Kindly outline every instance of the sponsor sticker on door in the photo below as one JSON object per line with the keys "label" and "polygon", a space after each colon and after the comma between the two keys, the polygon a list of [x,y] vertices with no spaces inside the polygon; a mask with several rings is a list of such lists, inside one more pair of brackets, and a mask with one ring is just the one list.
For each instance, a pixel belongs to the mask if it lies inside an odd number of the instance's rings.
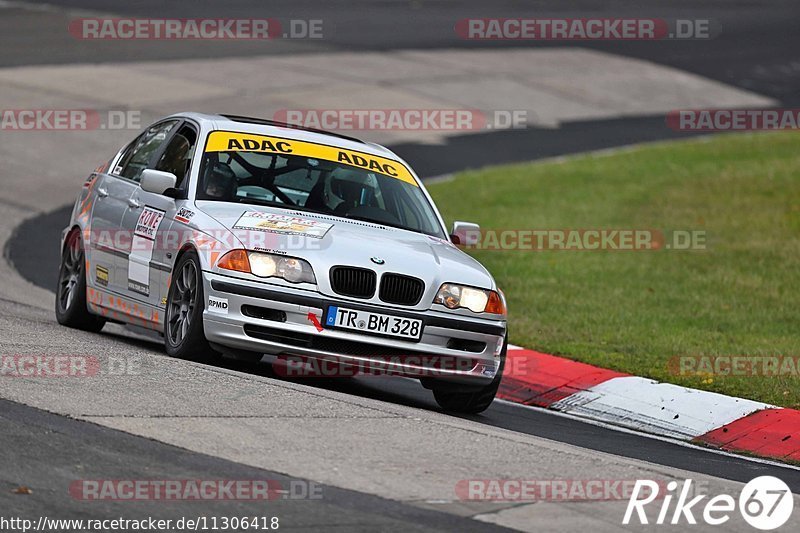
{"label": "sponsor sticker on door", "polygon": [[165,212],[151,207],[145,207],[145,208],[139,217],[135,230],[134,235],[146,238],[151,240],[155,240],[159,226],[164,217]]}
{"label": "sponsor sticker on door", "polygon": [[150,297],[150,263],[152,259],[156,237],[161,223],[165,215],[164,211],[146,205],[137,221],[132,242],[132,250],[129,257],[128,272],[128,290]]}

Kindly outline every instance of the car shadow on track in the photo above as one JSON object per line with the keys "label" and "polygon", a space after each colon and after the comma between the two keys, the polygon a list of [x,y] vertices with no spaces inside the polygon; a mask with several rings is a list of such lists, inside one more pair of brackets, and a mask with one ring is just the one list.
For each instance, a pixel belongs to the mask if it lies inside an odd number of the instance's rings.
{"label": "car shadow on track", "polygon": [[291,378],[278,374],[270,363],[252,363],[223,358],[214,364],[220,367],[279,380],[371,399],[422,409],[440,411],[430,392],[426,390],[415,380],[400,377],[380,376],[355,378],[357,377]]}
{"label": "car shadow on track", "polygon": [[[215,367],[307,386],[410,407],[442,412],[435,401],[431,392],[423,388],[417,380],[393,376],[345,377],[318,377],[292,378],[281,375],[275,371],[272,365],[266,362],[250,362],[224,357],[220,357],[210,364]],[[154,356],[169,358],[164,349],[163,342],[159,336],[136,328],[107,326],[101,334],[132,346],[153,352]],[[470,419],[481,419],[470,415]]]}

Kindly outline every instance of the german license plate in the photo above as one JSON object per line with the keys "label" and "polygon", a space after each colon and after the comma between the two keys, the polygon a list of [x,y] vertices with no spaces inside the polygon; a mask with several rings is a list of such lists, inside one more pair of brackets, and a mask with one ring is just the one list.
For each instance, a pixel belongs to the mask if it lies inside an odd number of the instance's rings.
{"label": "german license plate", "polygon": [[419,319],[407,318],[344,308],[337,306],[330,306],[327,310],[325,322],[325,326],[331,328],[339,328],[358,331],[363,333],[408,339],[416,341],[420,340],[424,323]]}

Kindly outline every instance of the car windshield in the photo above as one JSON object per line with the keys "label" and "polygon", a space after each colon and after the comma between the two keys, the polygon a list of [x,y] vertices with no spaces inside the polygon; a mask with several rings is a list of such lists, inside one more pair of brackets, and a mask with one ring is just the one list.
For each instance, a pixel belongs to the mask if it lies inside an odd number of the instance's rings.
{"label": "car windshield", "polygon": [[[329,215],[381,224],[439,237],[444,236],[438,219],[425,195],[405,168],[399,171],[400,163],[375,157],[360,157],[353,152],[296,141],[281,142],[272,137],[247,136],[257,140],[270,139],[272,144],[258,144],[259,149],[281,148],[292,153],[271,153],[267,151],[250,151],[254,144],[239,143],[225,144],[226,139],[212,138],[222,132],[213,132],[210,137],[202,162],[197,194],[197,199],[269,206]],[[339,162],[321,158],[313,150],[338,153],[335,157],[345,162]],[[299,154],[312,152],[315,158]]]}

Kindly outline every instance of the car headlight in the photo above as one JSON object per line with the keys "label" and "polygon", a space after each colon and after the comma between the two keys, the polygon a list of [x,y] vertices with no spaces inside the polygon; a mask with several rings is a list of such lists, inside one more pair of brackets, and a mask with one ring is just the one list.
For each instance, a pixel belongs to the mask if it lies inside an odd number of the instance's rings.
{"label": "car headlight", "polygon": [[498,292],[453,284],[449,283],[445,283],[441,287],[434,300],[434,303],[442,304],[450,309],[465,308],[477,313],[505,314],[506,310],[504,301],[502,297]]}
{"label": "car headlight", "polygon": [[234,250],[226,254],[218,263],[218,268],[248,273],[264,278],[275,277],[281,278],[292,283],[317,283],[311,266],[308,262],[302,259],[258,252],[247,252],[243,250]]}

